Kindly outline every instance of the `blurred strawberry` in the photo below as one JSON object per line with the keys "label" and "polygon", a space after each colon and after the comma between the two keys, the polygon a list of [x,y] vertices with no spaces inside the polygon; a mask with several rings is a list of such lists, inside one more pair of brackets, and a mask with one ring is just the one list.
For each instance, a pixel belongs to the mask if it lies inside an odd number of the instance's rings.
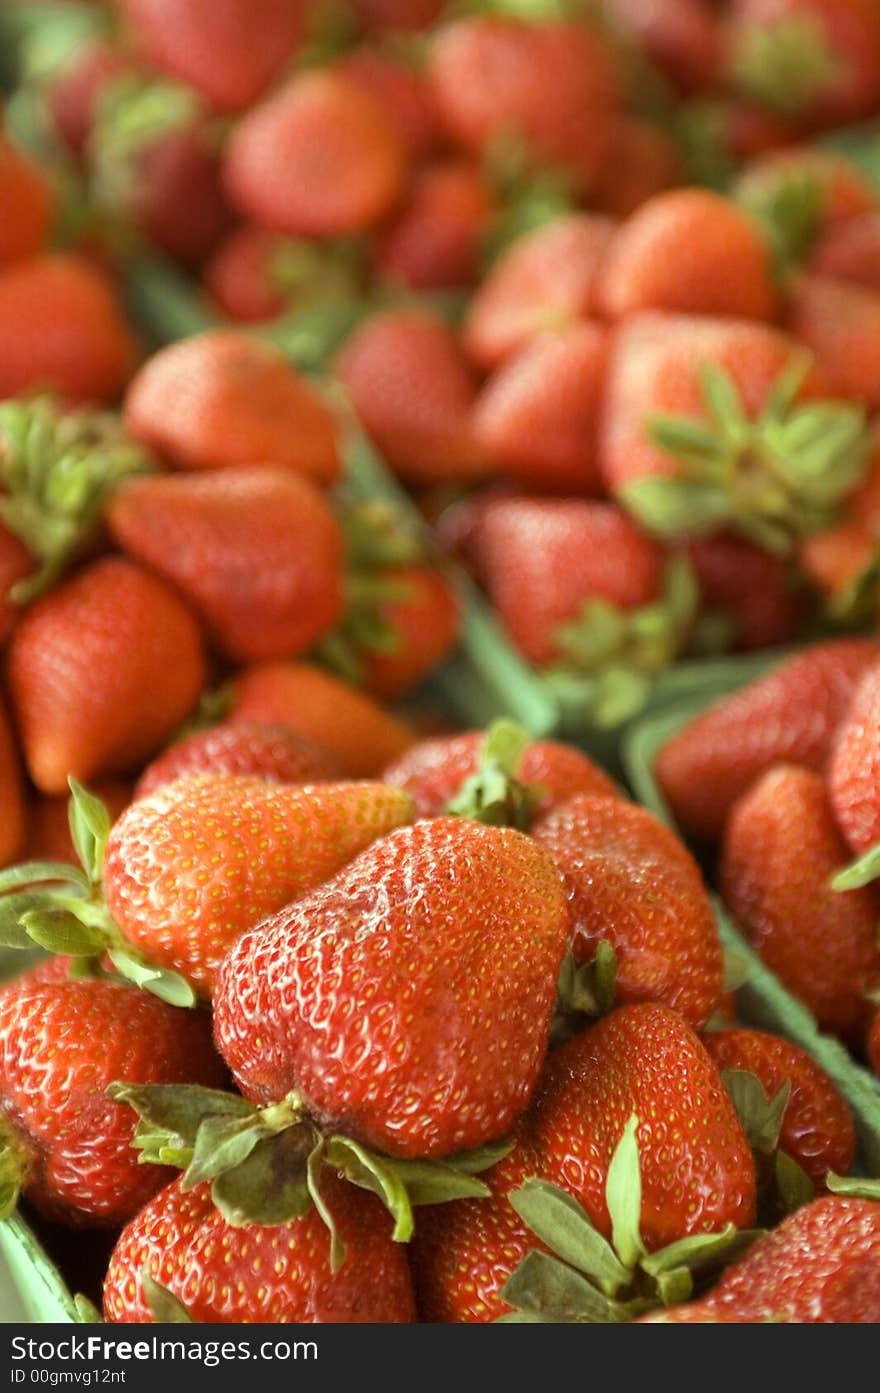
{"label": "blurred strawberry", "polygon": [[880,290],[874,291],[861,285],[814,275],[805,275],[799,278],[792,292],[788,320],[791,331],[811,349],[831,391],[875,410],[880,409]]}
{"label": "blurred strawberry", "polygon": [[473,285],[478,280],[483,248],[494,209],[493,197],[479,166],[462,160],[425,165],[417,172],[396,217],[378,237],[374,253],[374,268],[381,279],[417,291],[454,289]]}
{"label": "blurred strawberry", "polygon": [[[72,839],[70,824],[70,798],[68,793],[54,796],[36,795],[29,802],[27,816],[27,834],[21,859],[48,862],[68,862],[74,866],[78,865],[78,855]],[[91,790],[107,809],[112,822],[116,820],[132,801],[133,791],[131,783],[120,779],[105,778],[92,781]]]}
{"label": "blurred strawberry", "polygon": [[880,294],[880,212],[874,210],[852,218],[841,224],[831,226],[819,240],[808,263],[810,272],[819,277],[852,282]]}
{"label": "blurred strawberry", "polygon": [[0,127],[0,204],[4,212],[0,224],[0,267],[40,251],[47,239],[54,211],[52,194],[47,181],[38,166],[30,160],[5,136]]}
{"label": "blurred strawberry", "polygon": [[0,866],[4,866],[13,861],[20,850],[25,831],[25,796],[16,738],[4,705],[0,703],[0,803],[3,813],[0,823]]}
{"label": "blurred strawberry", "polygon": [[613,217],[624,218],[632,214],[651,197],[686,182],[681,149],[660,126],[633,116],[621,119],[606,163],[600,174],[594,196],[597,207]]}
{"label": "blurred strawberry", "polygon": [[384,108],[412,160],[421,161],[435,154],[441,142],[439,116],[423,69],[407,62],[390,48],[363,46],[341,55],[335,65],[336,69]]}
{"label": "blurred strawberry", "polygon": [[133,70],[132,59],[123,49],[108,41],[96,37],[89,43],[78,46],[65,65],[52,75],[47,94],[48,110],[55,132],[70,152],[78,158],[85,156],[89,139],[96,119],[99,101],[105,88],[116,79],[130,75]]}
{"label": "blurred strawberry", "polygon": [[721,31],[713,4],[702,0],[665,0],[662,5],[645,4],[643,0],[602,0],[602,7],[610,23],[649,57],[677,87],[686,92],[715,86],[720,76],[722,57]]}
{"label": "blurred strawberry", "polygon": [[[710,651],[713,632],[723,637],[719,647],[746,651],[788,643],[795,637],[806,615],[805,592],[796,568],[786,559],[771,554],[741,537],[725,532],[714,536],[693,540],[686,550],[695,571],[700,591],[701,621]],[[814,539],[809,538],[804,545],[808,548]]]}

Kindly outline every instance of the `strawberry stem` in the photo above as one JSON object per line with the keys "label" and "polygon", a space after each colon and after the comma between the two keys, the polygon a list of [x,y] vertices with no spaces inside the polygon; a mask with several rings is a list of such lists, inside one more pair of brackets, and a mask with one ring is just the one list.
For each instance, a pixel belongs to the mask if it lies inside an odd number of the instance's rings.
{"label": "strawberry stem", "polygon": [[824,28],[816,16],[807,14],[792,14],[759,24],[744,24],[737,31],[730,65],[732,80],[744,96],[784,118],[795,118],[824,95],[843,73],[843,65],[827,41]]}

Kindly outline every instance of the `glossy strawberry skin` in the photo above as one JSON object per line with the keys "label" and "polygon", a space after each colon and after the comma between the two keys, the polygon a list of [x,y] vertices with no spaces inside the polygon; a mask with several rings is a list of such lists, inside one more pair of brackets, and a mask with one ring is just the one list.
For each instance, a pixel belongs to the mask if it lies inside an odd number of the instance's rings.
{"label": "glossy strawberry skin", "polygon": [[478,367],[489,370],[495,367],[544,332],[567,329],[597,313],[602,263],[616,226],[612,219],[593,213],[575,213],[558,219],[516,240],[490,270],[470,302],[463,332],[464,350]]}
{"label": "glossy strawberry skin", "polygon": [[225,722],[197,731],[172,745],[145,769],[136,786],[135,796],[142,799],[163,786],[185,776],[200,775],[248,775],[283,784],[308,784],[328,781],[337,777],[339,772],[330,757],[313,744],[281,725],[255,721]]}
{"label": "glossy strawberry skin", "polygon": [[776,763],[794,763],[817,770],[824,769],[838,726],[844,717],[860,677],[880,656],[872,640],[853,639],[820,643],[780,664],[742,689],[712,705],[667,742],[660,751],[655,766],[658,781],[684,834],[705,842],[720,837],[732,804],[759,776]]}
{"label": "glossy strawberry skin", "polygon": [[573,955],[577,965],[592,961],[602,940],[610,943],[617,957],[616,1000],[622,1004],[641,1001],[661,1002],[681,1013],[693,1028],[701,1028],[717,1008],[722,994],[723,968],[722,951],[714,916],[698,867],[682,843],[648,811],[620,799],[578,794],[538,821],[532,832],[562,873],[571,910]]}
{"label": "glossy strawberry skin", "polygon": [[91,565],[34,603],[20,621],[7,650],[6,675],[25,760],[32,780],[43,793],[65,793],[69,774],[83,781],[135,768],[164,744],[196,705],[206,677],[201,637],[190,611],[165,583],[128,560],[112,556]]}
{"label": "glossy strawberry skin", "polygon": [[22,1137],[31,1162],[23,1193],[48,1218],[76,1227],[114,1226],[128,1220],[172,1174],[165,1167],[141,1166],[131,1144],[137,1118],[128,1107],[106,1099],[104,1090],[111,1082],[224,1084],[225,1070],[212,1047],[210,1018],[204,1011],[181,1011],[127,984],[107,979],[71,979],[41,980],[39,969],[0,991],[0,1109]]}
{"label": "glossy strawberry skin", "polygon": [[[385,782],[404,790],[413,797],[416,818],[440,817],[468,779],[478,772],[486,733],[478,730],[421,741],[386,767],[382,776]],[[542,794],[535,816],[548,813],[562,802],[579,793],[615,797],[617,790],[611,779],[581,751],[557,741],[545,740],[532,742],[524,752],[516,775],[520,782],[541,788]]]}
{"label": "glossy strawberry skin", "polygon": [[663,580],[663,551],[620,510],[610,504],[583,500],[515,497],[497,500],[483,508],[474,538],[474,552],[491,601],[513,643],[532,663],[545,664],[557,656],[556,630],[575,618],[582,604],[596,597],[628,611],[656,600]]}
{"label": "glossy strawberry skin", "polygon": [[710,1032],[703,1041],[718,1069],[748,1070],[758,1078],[767,1096],[772,1098],[787,1081],[792,1085],[779,1136],[779,1148],[802,1166],[818,1190],[824,1189],[828,1170],[846,1176],[852,1167],[856,1146],[855,1130],[849,1108],[830,1077],[804,1049],[782,1037],[757,1029],[735,1027]]}
{"label": "glossy strawberry skin", "polygon": [[713,1317],[741,1322],[850,1323],[877,1323],[880,1319],[880,1204],[869,1200],[828,1195],[802,1207],[754,1245],[746,1255],[728,1269],[717,1284],[702,1301],[682,1310],[707,1312]]}
{"label": "glossy strawberry skin", "polygon": [[828,770],[828,784],[835,817],[855,855],[861,855],[880,841],[880,723],[880,663],[867,671],[856,689],[851,705],[837,735]]}
{"label": "glossy strawberry skin", "polygon": [[114,827],[108,843],[104,869],[104,889],[108,907],[123,934],[156,963],[183,973],[204,993],[209,995],[216,971],[226,951],[240,934],[324,881],[373,840],[409,818],[410,802],[403,794],[376,784],[279,785],[245,775],[188,776],[134,803]]}
{"label": "glossy strawberry skin", "polygon": [[477,1146],[504,1135],[530,1096],[546,1049],[556,980],[569,928],[560,878],[543,850],[521,833],[458,819],[422,821],[383,838],[318,892],[270,919],[238,942],[221,967],[215,993],[215,1029],[218,1045],[246,1096],[263,1102],[283,1097],[294,1087],[319,1120],[392,1155],[438,1157]]}
{"label": "glossy strawberry skin", "polygon": [[868,1018],[867,992],[880,986],[880,952],[876,928],[880,912],[876,888],[871,886],[841,893],[832,890],[831,877],[847,863],[850,853],[836,825],[821,776],[812,771],[789,765],[777,765],[756,782],[734,807],[726,833],[722,858],[722,889],[728,907],[765,962],[814,1013],[821,1027],[858,1040]]}
{"label": "glossy strawberry skin", "polygon": [[416,1320],[405,1246],[391,1241],[389,1217],[375,1197],[344,1183],[325,1171],[320,1185],[348,1254],[337,1274],[330,1272],[330,1232],[314,1207],[300,1218],[275,1227],[229,1225],[212,1203],[208,1184],[184,1194],[178,1180],[166,1188],[122,1231],[111,1259],[104,1290],[105,1318],[110,1322],[151,1323],[153,1319],[142,1291],[141,1276],[144,1271],[181,1301],[196,1323],[401,1323]]}
{"label": "glossy strawberry skin", "polygon": [[518,1217],[505,1197],[531,1175],[549,1181],[577,1197],[598,1230],[610,1238],[610,1223],[603,1193],[610,1159],[631,1114],[637,1113],[642,1186],[641,1232],[649,1251],[689,1234],[718,1230],[727,1222],[748,1227],[755,1215],[755,1170],[748,1144],[719,1076],[701,1044],[680,1015],[662,1006],[644,1004],[620,1008],[549,1055],[532,1101],[515,1129],[516,1147],[485,1176],[493,1197],[480,1201],[466,1200],[424,1210],[414,1239],[413,1266],[420,1308],[426,1319],[485,1323],[507,1312],[500,1288],[528,1251],[542,1247]]}
{"label": "glossy strawberry skin", "polygon": [[312,483],[288,470],[255,467],[134,479],[115,493],[107,514],[111,533],[122,548],[176,586],[199,614],[220,651],[237,661],[256,661],[295,656],[307,650],[334,625],[342,611],[342,535],[329,503]]}

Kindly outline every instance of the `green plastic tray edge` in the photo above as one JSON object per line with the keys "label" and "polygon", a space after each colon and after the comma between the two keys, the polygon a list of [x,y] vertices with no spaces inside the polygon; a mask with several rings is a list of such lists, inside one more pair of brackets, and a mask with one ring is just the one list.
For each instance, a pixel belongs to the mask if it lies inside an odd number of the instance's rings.
{"label": "green plastic tray edge", "polygon": [[[749,979],[737,994],[738,1005],[748,1022],[779,1032],[806,1049],[829,1074],[851,1108],[858,1136],[861,1163],[870,1175],[880,1175],[880,1084],[868,1071],[856,1063],[838,1041],[820,1032],[811,1013],[793,997],[736,930],[720,901],[714,902],[722,940],[748,961]],[[664,742],[713,699],[705,694],[696,695],[640,722],[626,737],[621,755],[629,785],[639,801],[674,829],[676,823],[653,774],[654,761]]]}
{"label": "green plastic tray edge", "polygon": [[25,1221],[17,1214],[0,1224],[0,1247],[27,1314],[32,1321],[40,1323],[75,1323],[77,1319],[73,1298],[59,1272]]}

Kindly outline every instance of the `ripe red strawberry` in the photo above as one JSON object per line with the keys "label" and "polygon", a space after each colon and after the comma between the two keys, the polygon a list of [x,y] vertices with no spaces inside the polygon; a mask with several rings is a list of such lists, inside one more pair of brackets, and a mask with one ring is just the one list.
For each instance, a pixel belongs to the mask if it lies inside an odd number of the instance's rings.
{"label": "ripe red strawberry", "polygon": [[359,648],[356,659],[365,688],[373,695],[390,701],[413,690],[449,656],[458,639],[461,619],[458,601],[449,583],[428,565],[389,567],[375,574],[377,587],[388,587],[388,598],[379,601],[376,616],[383,632],[381,644]]}
{"label": "ripe red strawberry", "polygon": [[880,542],[880,431],[875,427],[871,434],[871,451],[864,481],[847,501],[843,515],[835,525],[805,539],[800,547],[799,561],[809,578],[829,600],[832,608],[846,615],[855,606],[854,617],[861,618],[863,610],[874,605],[873,570]]}
{"label": "ripe red strawberry", "polygon": [[411,483],[426,484],[470,480],[486,472],[472,433],[470,414],[477,388],[452,331],[436,316],[423,309],[400,309],[374,314],[362,323],[347,342],[336,363],[336,373],[348,393],[363,426],[392,469]]}
{"label": "ripe red strawberry", "polygon": [[223,956],[241,933],[321,884],[377,838],[409,819],[411,806],[408,796],[378,784],[322,784],[304,786],[273,784],[254,776],[190,776],[159,788],[130,807],[110,833],[104,865],[104,892],[109,912],[126,940],[142,950],[150,962],[182,973],[208,995]]}
{"label": "ripe red strawberry", "polygon": [[62,254],[45,254],[21,260],[0,270],[0,399],[49,388],[73,401],[111,401],[117,397],[133,369],[137,350],[134,336],[125,321],[119,301],[104,276],[79,257]]}
{"label": "ripe red strawberry", "polygon": [[707,189],[685,188],[661,193],[650,199],[627,220],[613,237],[604,261],[600,295],[603,312],[615,319],[650,309],[699,314],[735,315],[754,320],[773,320],[778,308],[770,246],[758,224],[733,202]]}
{"label": "ripe red strawberry", "polygon": [[626,613],[657,600],[663,581],[663,553],[658,545],[639,531],[624,513],[610,504],[579,500],[514,497],[497,499],[482,510],[474,540],[478,567],[503,626],[517,647],[534,663],[545,664],[560,656],[563,625],[574,625],[591,600],[602,600]]}
{"label": "ripe red strawberry", "polygon": [[0,700],[0,806],[2,813],[0,820],[0,866],[4,866],[13,860],[20,848],[24,833],[25,820],[24,791],[15,737],[3,704]]}
{"label": "ripe red strawberry", "polygon": [[729,819],[722,856],[722,888],[729,908],[768,966],[813,1012],[822,1028],[858,1039],[868,1020],[867,993],[880,985],[880,946],[877,941],[878,899],[872,886],[840,893],[831,886],[832,878],[848,861],[848,849],[835,823],[822,778],[811,770],[781,764],[769,770],[736,804]]}
{"label": "ripe red strawberry", "polygon": [[417,172],[397,216],[378,237],[373,258],[375,271],[383,280],[417,291],[455,289],[473,285],[479,277],[483,250],[494,210],[494,201],[485,177],[478,165],[465,161],[447,161],[424,166]]}
{"label": "ripe red strawberry", "polygon": [[721,31],[712,7],[699,0],[665,0],[662,5],[645,5],[642,0],[604,0],[604,9],[613,25],[648,55],[678,87],[687,92],[712,86],[719,77],[723,57]]}
{"label": "ripe red strawberry", "polygon": [[286,469],[252,467],[134,479],[115,492],[106,515],[111,534],[119,546],[177,588],[199,616],[216,646],[231,659],[246,661],[293,657],[306,651],[336,623],[342,611],[342,535],[329,502],[310,481]]}
{"label": "ripe red strawberry", "polygon": [[236,112],[249,108],[283,70],[295,52],[302,35],[305,5],[302,0],[120,0],[119,7],[139,53],[156,69],[177,78],[204,95],[219,112]]}
{"label": "ripe red strawberry", "polygon": [[601,210],[615,218],[628,218],[650,198],[686,182],[681,150],[675,140],[660,126],[631,115],[620,120],[605,166],[601,172],[595,192],[595,203]]}
{"label": "ripe red strawberry", "polygon": [[135,768],[162,746],[195,706],[206,677],[200,634],[188,609],[164,583],[128,560],[112,557],[95,562],[36,602],[21,619],[7,647],[6,676],[28,772],[39,789],[48,794],[65,792],[70,774],[84,780]]}
{"label": "ripe red strawberry", "polygon": [[787,1322],[800,1323],[878,1323],[880,1315],[880,1204],[872,1200],[826,1195],[801,1208],[757,1242],[747,1254],[727,1270],[717,1284],[700,1302],[673,1310],[658,1319],[671,1321],[704,1319],[734,1321],[740,1323]]}
{"label": "ripe red strawberry", "polygon": [[237,125],[226,148],[224,171],[228,194],[240,212],[264,227],[291,235],[324,237],[363,232],[378,223],[393,207],[403,185],[407,158],[404,146],[383,106],[354,82],[328,69],[299,72],[287,85],[248,112]]}
{"label": "ripe red strawberry", "polygon": [[560,1187],[580,1203],[600,1235],[612,1236],[605,1190],[610,1162],[630,1118],[636,1114],[641,1188],[640,1233],[649,1253],[686,1236],[718,1231],[726,1224],[747,1227],[755,1216],[755,1172],[748,1143],[717,1072],[696,1036],[680,1015],[662,1006],[644,1004],[620,1008],[549,1055],[532,1102],[517,1128],[517,1148],[484,1177],[494,1193],[490,1200],[465,1200],[422,1211],[414,1243],[414,1270],[420,1309],[429,1320],[486,1322],[509,1311],[500,1290],[528,1251],[543,1248],[505,1196],[530,1175]]}
{"label": "ripe red strawberry", "polygon": [[258,721],[226,722],[197,731],[176,742],[147,766],[136,785],[135,796],[141,798],[182,777],[200,774],[219,775],[248,775],[283,784],[310,784],[335,780],[339,772],[329,754],[284,726]]}
{"label": "ripe red strawberry", "polygon": [[233,704],[228,718],[233,721],[267,721],[282,725],[313,742],[332,757],[346,776],[356,778],[375,777],[389,761],[396,758],[414,742],[413,733],[399,720],[370,698],[321,668],[302,663],[265,663],[243,669],[232,682]]}
{"label": "ripe red strawberry", "polygon": [[403,828],[377,842],[323,888],[241,938],[223,962],[213,993],[217,1042],[244,1093],[259,1103],[281,1099],[294,1087],[315,1119],[340,1125],[349,1136],[394,1156],[437,1158],[503,1137],[531,1094],[546,1048],[557,975],[569,929],[561,882],[547,854],[523,833],[458,819],[438,819]]}
{"label": "ripe red strawberry", "polygon": [[[145,145],[134,158],[130,202],[120,205],[110,198],[107,205],[112,212],[127,213],[144,237],[168,255],[190,266],[198,266],[214,249],[231,224],[232,215],[222,187],[220,160],[213,146],[210,132],[196,123],[168,131]],[[100,131],[96,139],[97,159],[101,160]]]}
{"label": "ripe red strawberry", "polygon": [[[652,313],[633,316],[620,328],[610,366],[600,450],[601,465],[608,489],[650,530],[664,537],[703,535],[729,526],[769,549],[783,552],[791,547],[791,535],[817,530],[833,512],[833,504],[859,484],[867,446],[863,411],[836,401],[803,403],[806,396],[816,397],[819,383],[796,340],[771,327],[745,320]],[[803,444],[808,425],[818,433]]]}
{"label": "ripe red strawberry", "polygon": [[[462,795],[468,782],[480,773],[486,751],[487,733],[474,730],[449,736],[441,736],[421,741],[387,766],[382,775],[384,782],[403,789],[412,797],[416,818],[440,817],[452,802]],[[519,785],[535,792],[535,801],[529,810],[533,818],[547,813],[576,794],[581,793],[613,798],[617,791],[611,779],[586,755],[572,746],[551,740],[527,740],[511,774]]]}
{"label": "ripe red strawberry", "polygon": [[39,252],[47,239],[53,212],[53,200],[49,186],[40,170],[6,138],[0,126],[0,202],[3,208],[3,219],[0,228],[0,266]]}
{"label": "ripe red strawberry", "polygon": [[[21,860],[78,864],[78,855],[71,836],[70,819],[70,797],[62,795],[51,797],[38,795],[30,800],[27,811],[27,835],[21,854]],[[93,782],[90,791],[106,806],[111,822],[116,820],[132,801],[133,791],[130,783],[120,779],[104,779]]]}
{"label": "ripe red strawberry", "polygon": [[202,272],[202,281],[215,303],[225,315],[237,321],[258,323],[274,319],[285,309],[287,297],[275,280],[273,266],[279,243],[275,235],[251,224],[244,224],[232,230],[219,246]]}
{"label": "ripe red strawberry", "polygon": [[462,148],[482,157],[496,140],[505,138],[520,143],[528,160],[539,166],[562,168],[580,188],[590,188],[607,155],[613,134],[620,99],[619,79],[611,53],[603,38],[581,22],[526,23],[504,17],[464,18],[440,30],[431,47],[429,69],[437,103],[450,134]]}
{"label": "ripe red strawberry", "polygon": [[207,1183],[187,1192],[178,1180],[160,1192],[122,1232],[111,1258],[104,1289],[104,1313],[109,1322],[150,1323],[168,1317],[153,1293],[144,1290],[144,1274],[179,1301],[195,1323],[405,1323],[416,1319],[405,1246],[392,1242],[389,1217],[375,1197],[327,1174],[321,1179],[321,1191],[348,1253],[339,1271],[332,1271],[329,1231],[316,1208],[287,1223],[273,1227],[257,1225],[233,1226],[215,1209]]}
{"label": "ripe red strawberry", "polygon": [[416,31],[429,27],[444,8],[443,0],[351,0],[352,8],[367,28],[379,32],[390,31]]}
{"label": "ripe red strawberry", "polygon": [[880,93],[880,15],[873,0],[733,0],[732,15],[733,70],[741,89],[764,105],[797,118],[806,127],[841,123],[874,113]]}
{"label": "ripe red strawberry", "polygon": [[597,313],[601,263],[615,228],[613,220],[593,213],[576,213],[558,219],[519,238],[497,261],[471,300],[464,328],[463,343],[468,356],[481,368],[490,370],[545,331],[562,331]]}
{"label": "ripe red strawberry", "polygon": [[864,404],[871,410],[880,409],[880,293],[863,286],[816,275],[800,277],[791,295],[789,322],[792,332],[812,350],[832,392]]}
{"label": "ripe red strawberry", "polygon": [[738,1027],[708,1033],[704,1040],[708,1052],[720,1070],[744,1070],[756,1076],[768,1098],[773,1098],[788,1082],[790,1091],[783,1115],[777,1145],[806,1172],[817,1189],[824,1189],[828,1170],[844,1176],[849,1173],[855,1156],[856,1140],[851,1112],[832,1079],[804,1049],[788,1040],[761,1030]]}
{"label": "ripe red strawberry", "polygon": [[12,600],[9,593],[14,585],[32,573],[36,567],[35,558],[21,540],[0,521],[0,645],[3,644],[11,631],[18,612],[18,607]]}
{"label": "ripe red strawberry", "polygon": [[880,658],[876,643],[867,639],[846,639],[817,644],[776,666],[738,692],[719,700],[664,744],[656,761],[656,776],[679,824],[687,836],[706,841],[719,838],[732,804],[773,764],[788,762],[819,770],[824,769],[837,728],[845,715],[860,677]]}
{"label": "ripe red strawberry", "polygon": [[[406,53],[396,54],[393,45],[362,46],[340,56],[334,67],[384,108],[412,161],[421,161],[435,154],[441,142],[439,116],[423,68],[406,62]],[[411,8],[410,0],[406,0],[407,7]]]}
{"label": "ripe red strawberry", "polygon": [[274,350],[236,331],[216,329],[170,345],[157,352],[135,375],[125,399],[125,425],[132,437],[153,448],[173,465],[186,469],[207,469],[268,464],[291,469],[322,485],[334,482],[340,469],[336,424],[332,412],[317,392]]}
{"label": "ripe red strawberry", "polygon": [[745,539],[729,533],[693,540],[686,549],[699,583],[702,617],[727,631],[731,648],[746,651],[788,643],[795,637],[805,616],[804,595],[796,569],[784,558],[771,554]]}
{"label": "ripe red strawberry", "polygon": [[205,1011],[181,1011],[119,980],[94,978],[43,981],[40,973],[29,973],[0,992],[0,1094],[3,1130],[11,1144],[10,1190],[4,1193],[6,1214],[14,1203],[19,1185],[27,1199],[48,1218],[75,1227],[113,1226],[127,1221],[169,1179],[167,1168],[140,1165],[131,1144],[137,1118],[132,1110],[105,1097],[105,1088],[119,1076],[145,1083],[198,1083],[219,1088],[225,1078],[222,1064],[212,1047],[210,1017]]}
{"label": "ripe red strawberry", "polygon": [[600,326],[585,322],[559,332],[536,336],[524,349],[505,360],[485,385],[474,407],[474,432],[479,446],[499,473],[541,490],[589,494],[602,492],[597,457],[598,420],[607,358],[607,336]]}
{"label": "ripe red strawberry", "polygon": [[878,787],[880,768],[880,665],[874,665],[866,672],[857,686],[852,702],[838,732],[828,769],[828,784],[835,817],[854,855],[862,855],[880,842],[880,791]]}
{"label": "ripe red strawberry", "polygon": [[809,262],[809,271],[820,277],[852,282],[880,294],[880,212],[875,210],[852,218],[841,224],[830,227],[816,245]]}
{"label": "ripe red strawberry", "polygon": [[712,908],[696,862],[677,837],[648,811],[619,799],[579,794],[558,805],[536,823],[532,832],[562,873],[571,912],[573,957],[576,968],[594,962],[601,943],[609,944],[616,957],[615,999],[623,1004],[641,1001],[659,1002],[678,1011],[696,1030],[704,1026],[721,1001],[723,978],[722,950]]}

